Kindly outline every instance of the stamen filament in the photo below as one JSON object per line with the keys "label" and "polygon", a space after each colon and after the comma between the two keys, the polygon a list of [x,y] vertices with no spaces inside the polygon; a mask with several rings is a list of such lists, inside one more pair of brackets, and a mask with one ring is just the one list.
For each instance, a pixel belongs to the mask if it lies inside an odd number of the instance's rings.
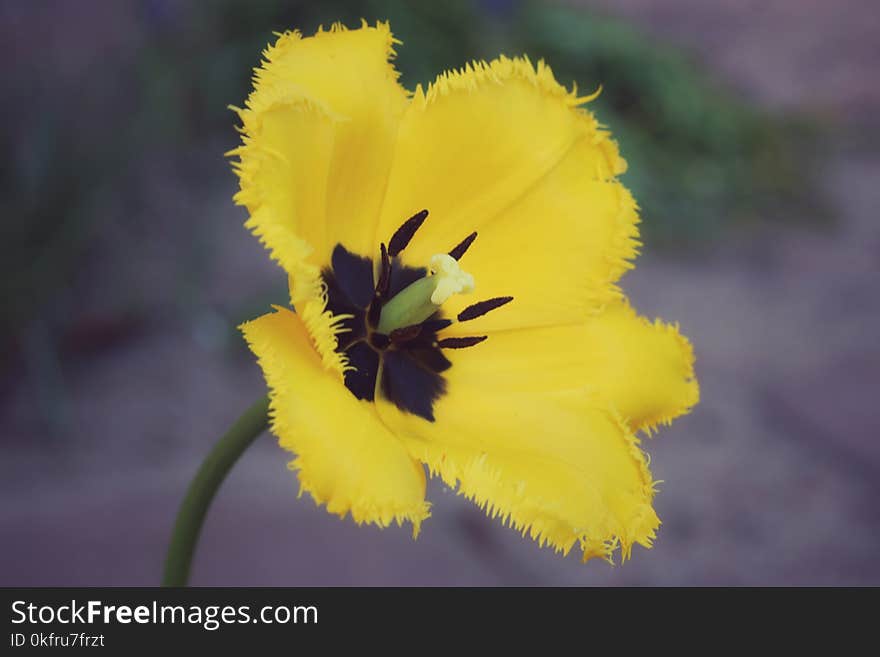
{"label": "stamen filament", "polygon": [[389,336],[391,342],[396,343],[406,342],[414,339],[419,336],[422,330],[422,324],[416,324],[410,326],[394,329]]}

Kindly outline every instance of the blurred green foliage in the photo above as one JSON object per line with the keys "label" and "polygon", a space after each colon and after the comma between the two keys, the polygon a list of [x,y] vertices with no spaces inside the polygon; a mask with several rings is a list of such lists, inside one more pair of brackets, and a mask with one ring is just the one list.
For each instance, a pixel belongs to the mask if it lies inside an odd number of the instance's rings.
{"label": "blurred green foliage", "polygon": [[592,89],[601,83],[603,92],[592,108],[617,138],[630,167],[625,178],[642,207],[643,232],[651,245],[692,244],[720,236],[723,227],[769,215],[779,203],[798,205],[800,219],[817,219],[820,205],[805,197],[812,193],[809,179],[817,153],[810,124],[797,119],[771,116],[746,104],[673,49],[656,44],[631,27],[621,22],[559,8],[551,9],[529,4],[522,13],[516,43],[522,43],[525,51],[548,60],[560,80],[577,80],[581,88]]}
{"label": "blurred green foliage", "polygon": [[[631,167],[625,178],[642,206],[644,240],[653,245],[690,245],[719,237],[726,227],[760,217],[786,215],[806,219],[816,216],[810,161],[817,156],[808,134],[795,123],[762,113],[736,98],[678,52],[655,43],[623,22],[561,6],[510,0],[407,2],[400,0],[326,0],[322,2],[215,0],[188,3],[151,0],[140,3],[132,57],[104,61],[100,74],[42,90],[34,97],[26,74],[7,81],[7,105],[26,108],[30,130],[2,135],[6,158],[2,165],[3,228],[0,277],[6,327],[27,316],[55,286],[62,285],[95,232],[96,199],[101,191],[122,189],[145,153],[162,149],[176,154],[218,138],[230,146],[236,141],[230,104],[241,104],[249,92],[251,71],[273,32],[298,27],[306,33],[337,20],[354,26],[361,20],[390,19],[395,34],[403,41],[397,62],[406,87],[431,80],[438,72],[474,59],[489,59],[502,52],[546,59],[564,85],[576,81],[580,90],[591,91],[601,84],[604,92],[591,107],[616,136]],[[798,211],[776,212],[780,203]]]}

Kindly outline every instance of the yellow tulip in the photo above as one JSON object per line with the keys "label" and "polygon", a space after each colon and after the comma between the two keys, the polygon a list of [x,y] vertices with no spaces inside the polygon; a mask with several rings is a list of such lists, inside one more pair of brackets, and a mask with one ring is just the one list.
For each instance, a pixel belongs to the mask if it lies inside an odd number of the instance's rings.
{"label": "yellow tulip", "polygon": [[616,283],[638,253],[637,203],[617,178],[627,168],[613,139],[582,105],[593,99],[561,87],[546,64],[502,57],[441,74],[427,89],[404,90],[391,63],[396,42],[386,23],[349,30],[337,25],[307,38],[291,31],[266,50],[245,108],[238,111],[244,143],[232,152],[241,186],[235,200],[248,209],[248,224],[289,276],[292,309],[281,307],[241,326],[270,388],[271,430],[292,453],[301,488],[332,513],[383,526],[410,521],[415,535],[431,510],[425,498],[426,469],[495,517],[564,554],[578,544],[585,557],[629,556],[633,543],[649,547],[660,523],[652,505],[655,485],[636,434],[687,412],[699,400],[691,347],[676,327],[639,318]]}

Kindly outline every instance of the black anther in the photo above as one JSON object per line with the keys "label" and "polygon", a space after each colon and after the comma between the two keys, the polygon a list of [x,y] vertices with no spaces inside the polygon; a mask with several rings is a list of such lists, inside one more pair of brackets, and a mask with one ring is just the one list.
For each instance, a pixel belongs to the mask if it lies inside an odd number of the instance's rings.
{"label": "black anther", "polygon": [[391,257],[395,257],[405,249],[416,232],[428,216],[428,210],[424,209],[414,215],[405,221],[395,232],[391,238],[388,245],[388,252]]}
{"label": "black anther", "polygon": [[450,348],[454,349],[470,347],[480,343],[488,338],[488,336],[475,336],[471,337],[452,337],[443,339],[437,342],[437,346],[440,348]]}
{"label": "black anther", "polygon": [[448,254],[456,260],[459,260],[465,253],[476,238],[478,233],[475,231],[469,235],[448,253]]}

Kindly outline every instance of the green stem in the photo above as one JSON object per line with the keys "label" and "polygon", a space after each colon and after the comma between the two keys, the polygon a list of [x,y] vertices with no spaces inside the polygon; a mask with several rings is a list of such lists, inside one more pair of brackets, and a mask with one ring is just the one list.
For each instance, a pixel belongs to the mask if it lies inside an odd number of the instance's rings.
{"label": "green stem", "polygon": [[179,510],[168,548],[162,586],[185,586],[188,580],[192,559],[206,513],[218,489],[231,468],[243,453],[268,426],[268,398],[262,398],[243,413],[217,443],[203,462],[189,487]]}

